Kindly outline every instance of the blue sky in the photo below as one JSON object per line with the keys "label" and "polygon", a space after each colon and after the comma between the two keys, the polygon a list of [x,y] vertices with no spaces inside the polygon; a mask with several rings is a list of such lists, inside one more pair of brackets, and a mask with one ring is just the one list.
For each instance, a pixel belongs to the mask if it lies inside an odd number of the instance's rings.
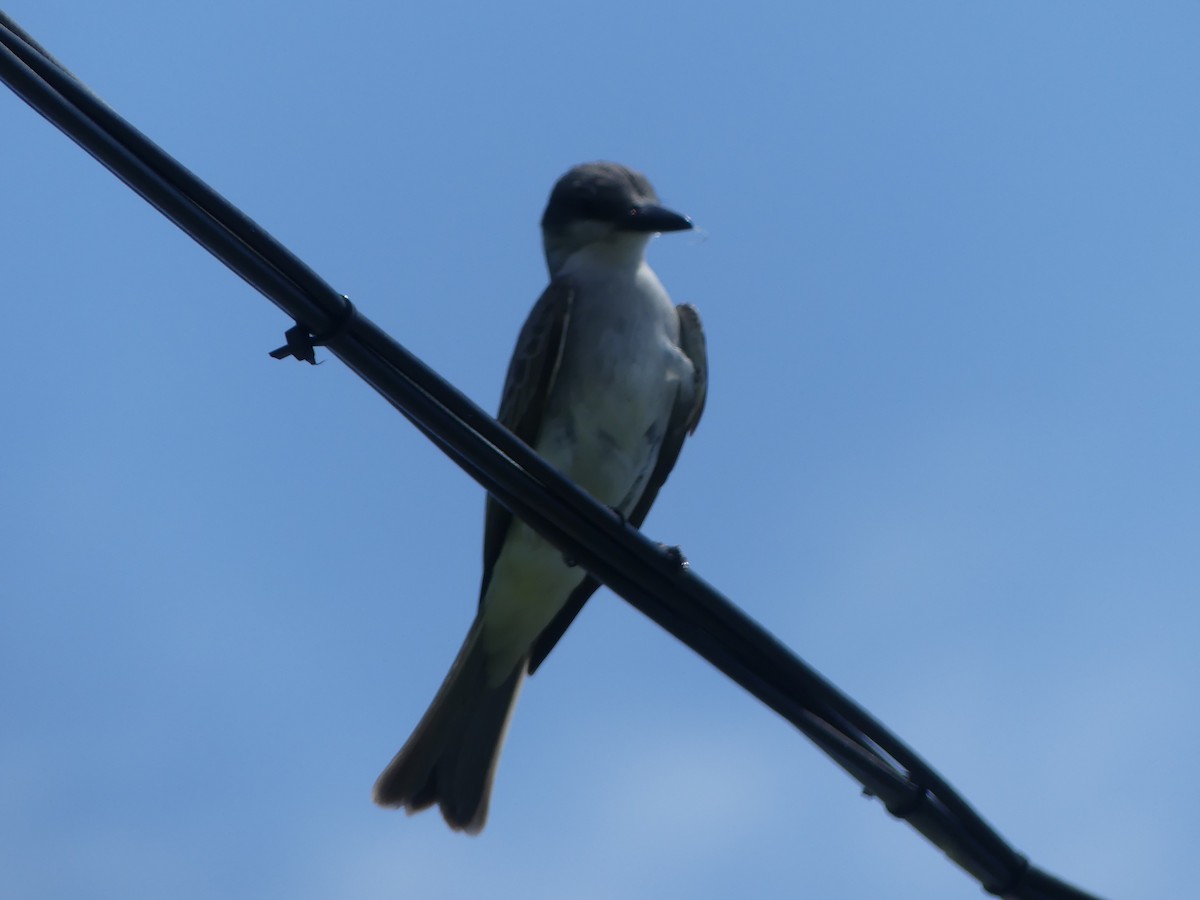
{"label": "blue sky", "polygon": [[[384,328],[487,408],[494,409],[513,338],[545,280],[536,224],[552,181],[577,161],[612,158],[638,168],[703,231],[657,239],[650,260],[675,298],[699,306],[710,339],[708,410],[644,530],[684,549],[698,571],[910,742],[1038,865],[1108,897],[1176,897],[1190,891],[1195,837],[1200,553],[1200,378],[1199,55],[1200,8],[1190,3],[454,4],[215,2],[202,5],[10,0],[5,9],[131,121],[279,237]],[[978,888],[905,826],[890,819],[798,734],[610,594],[600,593],[522,696],[500,768],[488,828],[478,840],[451,833],[434,813],[411,818],[372,807],[369,786],[423,712],[458,647],[477,600],[483,493],[335,360],[314,369],[269,359],[289,321],[7,92],[0,92],[0,236],[7,333],[0,380],[0,895],[29,898],[347,898],[976,897]]]}

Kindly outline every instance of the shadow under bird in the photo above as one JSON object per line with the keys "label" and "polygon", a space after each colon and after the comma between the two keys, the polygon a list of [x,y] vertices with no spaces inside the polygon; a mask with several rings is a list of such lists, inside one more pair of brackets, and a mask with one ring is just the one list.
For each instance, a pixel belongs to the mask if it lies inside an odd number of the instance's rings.
{"label": "shadow under bird", "polygon": [[[521,330],[504,386],[498,420],[580,487],[639,528],[674,465],[686,436],[694,431],[704,407],[707,382],[705,341],[697,310],[688,304],[675,306],[645,259],[646,246],[656,233],[691,229],[691,220],[660,205],[646,177],[615,163],[591,163],[572,168],[554,186],[541,222],[544,250],[551,280]],[[526,674],[536,671],[599,584],[489,495],[486,511],[483,573],[478,612],[448,675],[415,731],[375,783],[375,802],[415,812],[437,804],[451,828],[477,834],[484,827],[495,769],[515,701]]]}

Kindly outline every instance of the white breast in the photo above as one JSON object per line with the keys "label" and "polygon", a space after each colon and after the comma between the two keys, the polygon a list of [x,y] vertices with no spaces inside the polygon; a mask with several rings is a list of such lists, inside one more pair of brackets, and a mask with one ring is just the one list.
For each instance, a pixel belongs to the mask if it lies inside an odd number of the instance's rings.
{"label": "white breast", "polygon": [[595,258],[580,252],[563,271],[576,285],[563,362],[537,447],[538,451],[598,500],[628,513],[637,501],[654,466],[681,379],[691,377],[691,364],[679,349],[679,318],[659,280],[647,265],[614,266],[611,259]]}

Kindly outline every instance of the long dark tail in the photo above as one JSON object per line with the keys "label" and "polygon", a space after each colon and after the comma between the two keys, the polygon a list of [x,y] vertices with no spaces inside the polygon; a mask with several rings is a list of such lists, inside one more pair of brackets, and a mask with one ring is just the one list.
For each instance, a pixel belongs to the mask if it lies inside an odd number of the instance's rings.
{"label": "long dark tail", "polygon": [[381,806],[404,808],[411,814],[437,804],[450,827],[476,835],[485,824],[493,778],[513,707],[525,675],[526,662],[523,658],[513,672],[499,683],[489,683],[486,652],[480,640],[480,623],[477,619],[429,709],[403,747],[379,777],[374,787],[374,801]]}

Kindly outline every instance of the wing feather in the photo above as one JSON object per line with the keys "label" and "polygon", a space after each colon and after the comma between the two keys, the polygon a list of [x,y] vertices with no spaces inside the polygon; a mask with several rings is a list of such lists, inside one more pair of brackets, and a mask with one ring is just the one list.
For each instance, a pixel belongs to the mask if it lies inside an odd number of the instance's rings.
{"label": "wing feather", "polygon": [[[540,431],[547,399],[552,391],[560,370],[575,290],[566,279],[556,279],[551,282],[534,306],[519,335],[506,377],[498,417],[499,421],[531,447],[535,445]],[[486,501],[483,572],[480,598],[481,602],[513,518],[510,511],[489,495]]]}

